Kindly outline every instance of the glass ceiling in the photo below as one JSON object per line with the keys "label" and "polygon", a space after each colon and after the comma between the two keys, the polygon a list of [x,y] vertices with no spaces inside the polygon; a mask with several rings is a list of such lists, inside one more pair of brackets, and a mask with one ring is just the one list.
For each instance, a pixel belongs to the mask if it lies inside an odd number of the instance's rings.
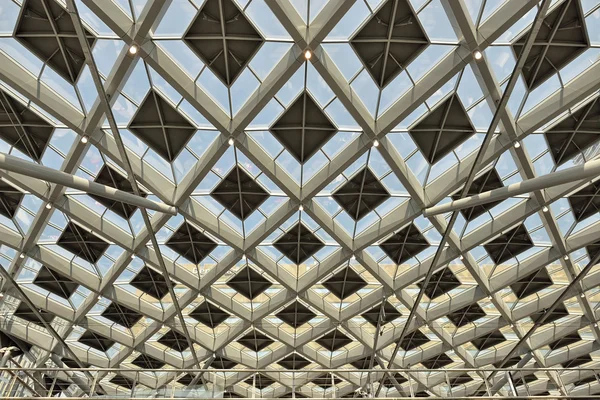
{"label": "glass ceiling", "polygon": [[[1,345],[20,348],[15,360],[25,367],[61,366],[120,367],[123,375],[99,374],[98,385],[107,393],[128,393],[132,380],[150,390],[199,382],[225,387],[227,397],[324,397],[350,397],[368,382],[364,368],[408,368],[415,369],[492,368],[511,355],[505,366],[600,368],[600,266],[595,265],[563,302],[551,311],[525,344],[512,349],[600,250],[600,179],[583,180],[460,211],[446,238],[451,214],[425,217],[423,209],[458,199],[543,1],[487,0],[0,0],[0,152],[134,194],[133,178],[142,197],[177,207],[177,216],[149,210],[151,233],[141,208],[0,169]],[[600,0],[553,0],[504,109],[468,195],[506,186],[598,159],[600,149]],[[456,373],[452,380],[417,372],[395,374],[396,386],[381,373],[372,374],[373,388],[382,397],[486,394],[482,372]],[[561,374],[527,373],[515,383],[535,396],[600,394],[600,381],[564,370]],[[264,369],[268,372],[207,373],[200,378],[170,371],[175,368]],[[63,393],[82,393],[71,377],[61,374]],[[295,369],[295,386],[281,369]],[[310,373],[312,369],[335,369],[333,375]],[[31,301],[49,327],[27,306]],[[498,396],[510,392],[503,381]]]}

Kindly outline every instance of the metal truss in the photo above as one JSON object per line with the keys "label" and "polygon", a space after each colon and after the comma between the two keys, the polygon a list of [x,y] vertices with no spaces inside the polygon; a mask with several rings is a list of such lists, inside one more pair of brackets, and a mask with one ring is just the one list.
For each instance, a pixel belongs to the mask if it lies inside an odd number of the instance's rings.
{"label": "metal truss", "polygon": [[[589,325],[595,339],[575,349],[578,356],[600,349],[599,317],[585,292],[600,285],[600,275],[576,267],[568,255],[600,240],[600,221],[564,238],[553,213],[545,207],[595,180],[598,160],[577,168],[589,175],[558,173],[538,177],[525,146],[514,146],[536,131],[558,122],[564,113],[600,96],[600,62],[596,62],[522,116],[514,117],[502,99],[503,92],[486,56],[475,61],[474,51],[483,51],[539,3],[533,0],[507,0],[476,29],[464,0],[441,0],[460,42],[384,112],[374,118],[321,44],[357,0],[329,0],[308,25],[289,0],[265,0],[294,43],[234,116],[223,110],[153,38],[152,33],[171,4],[171,0],[149,0],[135,22],[112,0],[84,0],[80,1],[126,43],[107,77],[100,76],[88,46],[86,56],[99,96],[90,111],[82,113],[44,82],[34,79],[24,66],[0,50],[0,80],[85,140],[73,143],[60,170],[42,173],[41,166],[17,169],[13,157],[1,154],[0,177],[51,205],[38,211],[28,231],[21,235],[0,225],[0,243],[23,257],[16,256],[2,269],[4,292],[31,305],[37,317],[43,319],[38,309],[49,312],[68,322],[56,329],[0,320],[0,330],[34,345],[24,359],[26,371],[52,363],[63,368],[61,356],[101,367],[83,373],[66,368],[51,372],[63,379],[77,383],[71,397],[93,392],[110,373],[121,374],[162,396],[183,372],[195,374],[194,382],[206,379],[250,398],[257,393],[240,383],[261,372],[282,385],[267,397],[279,397],[290,391],[318,397],[300,388],[315,376],[292,373],[292,380],[271,368],[275,360],[295,350],[319,366],[310,372],[336,374],[348,381],[327,398],[340,398],[388,377],[395,387],[386,389],[385,397],[410,398],[423,391],[449,398],[490,397],[498,393],[507,398],[522,398],[553,390],[552,398],[594,398],[600,390],[600,380],[572,390],[570,384],[595,375],[596,371],[546,368],[568,361],[573,355],[567,352],[545,356],[540,347]],[[362,132],[309,180],[298,185],[245,130],[305,61],[305,50],[312,52],[309,61],[359,126]],[[123,144],[111,109],[140,58],[168,83],[220,133],[179,184],[174,184]],[[387,134],[469,64],[501,128],[492,130],[480,155],[476,151],[442,173],[437,179],[423,186],[391,142]],[[285,194],[286,200],[261,226],[246,235],[228,226],[191,195],[232,144]],[[350,235],[315,201],[315,196],[373,147],[376,140],[377,150],[412,198],[390,211],[394,218],[385,218],[357,235]],[[440,214],[457,208],[440,202],[459,189],[466,193],[474,178],[509,150],[525,182],[545,182],[526,188],[533,195],[461,237],[452,230],[453,222]],[[120,192],[118,199],[143,207],[144,226],[134,235],[89,209],[66,191],[69,186],[92,193],[92,187],[75,186],[77,170],[91,145],[126,172],[136,195]],[[287,273],[259,247],[288,219],[302,208],[339,246],[312,271],[297,279]],[[125,250],[101,278],[38,242],[56,209],[77,224]],[[233,249],[202,277],[162,255],[157,237],[174,212]],[[368,252],[368,248],[419,218],[425,216],[446,242],[437,255],[391,277]],[[537,213],[553,245],[490,278],[470,252]],[[283,288],[268,304],[249,312],[212,287],[243,259],[254,263]],[[337,268],[355,261],[378,280],[380,286],[361,301],[340,310],[325,302],[309,289]],[[92,293],[74,310],[14,281],[29,258],[68,277]],[[458,258],[477,284],[438,303],[433,309],[423,309],[408,287],[428,277]],[[173,306],[159,311],[154,305],[114,284],[135,258],[163,273]],[[500,292],[523,276],[549,265],[560,265],[568,281],[559,288],[513,310]],[[185,323],[184,310],[202,295],[242,321],[216,340],[208,339]],[[297,297],[327,317],[318,328],[291,339],[266,318]],[[153,321],[136,333],[109,326],[100,326],[87,316],[101,298],[117,302],[138,312]],[[381,303],[380,320],[385,299],[396,297],[415,317],[392,329],[382,330],[378,321],[374,336],[367,335],[350,320]],[[452,335],[436,321],[465,306],[488,297],[501,315],[486,323]],[[273,357],[248,359],[226,349],[247,329],[256,326],[285,345]],[[516,322],[537,313],[547,313],[568,295],[577,299],[583,312],[558,329],[531,329]],[[342,327],[361,343],[357,350],[326,359],[305,345],[335,327]],[[77,326],[111,338],[122,346],[109,359],[68,344],[68,338]],[[480,335],[509,326],[518,340],[493,354],[476,355],[460,347]],[[549,377],[516,389],[512,376],[485,366],[509,359],[512,354],[524,355],[520,368],[533,358],[537,370],[519,369],[521,373],[541,372]],[[155,352],[146,342],[165,326],[183,335],[191,349],[189,356],[177,358]],[[155,376],[130,369],[115,370],[135,351],[177,366]],[[439,340],[435,346],[399,357],[398,346],[407,333],[426,326]],[[452,349],[466,369],[423,371],[408,367]],[[216,356],[226,356],[245,368],[226,375],[210,367]],[[71,13],[80,43],[88,43],[74,2],[69,0],[65,8]],[[449,381],[466,372],[474,372],[480,379],[470,385],[453,388]],[[363,357],[370,357],[370,366],[357,375],[341,367]],[[160,199],[156,202],[139,197],[139,184]],[[394,376],[397,371],[407,375],[410,384],[401,386]],[[168,277],[180,282],[186,289],[176,293]],[[546,184],[559,174],[568,178],[551,187]],[[30,379],[14,375],[14,381],[22,385]],[[135,57],[128,52],[130,45],[139,48]],[[95,187],[99,195],[112,188]],[[512,197],[510,186],[502,191]],[[9,374],[20,368],[2,369]],[[28,393],[39,392],[34,384]],[[564,2],[559,0],[548,13]],[[463,199],[465,207],[475,204]]]}

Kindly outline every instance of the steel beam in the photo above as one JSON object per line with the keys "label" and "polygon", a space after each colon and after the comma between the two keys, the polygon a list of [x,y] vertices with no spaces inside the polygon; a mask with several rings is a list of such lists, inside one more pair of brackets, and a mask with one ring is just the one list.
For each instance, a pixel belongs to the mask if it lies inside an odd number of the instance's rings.
{"label": "steel beam", "polygon": [[497,201],[501,201],[508,198],[544,189],[586,179],[592,179],[600,176],[600,159],[596,159],[583,164],[552,173],[527,180],[500,188],[457,200],[441,205],[428,208],[424,210],[424,216],[429,217],[435,215],[459,210]]}
{"label": "steel beam", "polygon": [[0,153],[0,169],[9,171],[23,175],[79,190],[95,195],[136,206],[137,207],[149,209],[172,215],[177,215],[177,210],[175,207],[154,201],[108,186],[101,184],[73,175],[35,163],[26,161],[14,156],[3,153]]}

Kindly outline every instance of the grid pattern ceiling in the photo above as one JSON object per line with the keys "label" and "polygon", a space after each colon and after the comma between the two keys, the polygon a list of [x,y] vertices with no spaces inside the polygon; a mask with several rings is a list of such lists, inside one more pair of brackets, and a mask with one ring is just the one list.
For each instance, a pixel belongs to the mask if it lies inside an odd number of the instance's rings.
{"label": "grid pattern ceiling", "polygon": [[[177,207],[177,216],[150,211],[151,233],[138,207],[0,170],[0,251],[2,275],[0,346],[17,346],[13,353],[23,366],[117,366],[134,371],[157,367],[161,372],[99,374],[101,390],[124,393],[137,384],[154,390],[170,383],[184,387],[196,382],[224,385],[227,397],[289,397],[293,389],[282,368],[296,371],[295,397],[351,396],[367,383],[367,374],[343,370],[390,367],[438,369],[494,367],[510,354],[505,366],[600,367],[599,299],[600,271],[595,267],[525,343],[512,353],[514,345],[545,314],[559,294],[600,250],[600,183],[580,181],[461,211],[435,266],[432,261],[448,225],[448,216],[423,217],[423,209],[459,196],[541,3],[533,0],[75,0],[0,0],[0,145],[5,153],[134,194],[130,170],[142,196]],[[595,0],[555,0],[548,9],[514,90],[467,195],[473,195],[583,163],[600,155],[600,2]],[[457,372],[447,381],[443,376],[396,373],[392,381],[379,372],[370,377],[380,395],[451,396],[486,394],[481,374]],[[514,379],[532,395],[584,395],[600,392],[600,385],[589,372],[529,373]],[[269,372],[174,374],[170,368],[266,368]],[[79,394],[77,385],[61,374],[52,391]],[[112,118],[125,145],[128,160],[121,157]],[[510,389],[496,376],[500,395]],[[320,368],[335,369],[331,374],[309,372]],[[104,88],[94,86],[96,69]],[[411,309],[415,316],[402,336]],[[88,45],[95,63],[85,58]],[[56,334],[72,352],[66,353]]]}

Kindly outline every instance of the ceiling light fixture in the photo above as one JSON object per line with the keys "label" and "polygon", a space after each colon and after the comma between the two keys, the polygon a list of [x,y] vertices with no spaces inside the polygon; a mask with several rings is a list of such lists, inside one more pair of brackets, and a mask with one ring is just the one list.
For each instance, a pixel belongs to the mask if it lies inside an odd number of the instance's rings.
{"label": "ceiling light fixture", "polygon": [[298,208],[299,211],[303,211],[304,209],[303,205],[301,203]]}
{"label": "ceiling light fixture", "polygon": [[521,146],[520,142],[516,141],[515,143],[514,141],[514,147],[516,148],[520,148]]}
{"label": "ceiling light fixture", "polygon": [[24,253],[21,253],[19,256],[19,258],[24,259],[25,257]]}
{"label": "ceiling light fixture", "polygon": [[542,209],[543,212],[546,213],[550,210],[549,209],[547,206],[544,206]]}
{"label": "ceiling light fixture", "polygon": [[53,206],[49,203],[47,203],[45,207],[46,209],[50,210],[52,207]]}
{"label": "ceiling light fixture", "polygon": [[138,49],[137,45],[134,44],[129,47],[129,52],[132,56],[133,55],[137,54],[138,50]]}
{"label": "ceiling light fixture", "polygon": [[473,53],[474,59],[478,61],[482,59],[483,57],[483,55],[481,51],[477,50],[476,49]]}
{"label": "ceiling light fixture", "polygon": [[89,139],[88,136],[82,136],[80,140],[81,143],[86,144],[87,144]]}
{"label": "ceiling light fixture", "polygon": [[569,256],[567,255],[565,255],[564,258],[564,260],[569,260]]}
{"label": "ceiling light fixture", "polygon": [[379,141],[376,139],[375,139],[372,144],[373,144],[373,147],[378,147],[379,145]]}
{"label": "ceiling light fixture", "polygon": [[230,137],[228,140],[228,144],[231,146],[233,146],[235,143],[234,139]]}
{"label": "ceiling light fixture", "polygon": [[312,56],[312,54],[311,50],[308,50],[308,49],[304,52],[304,56],[306,60],[310,60]]}

